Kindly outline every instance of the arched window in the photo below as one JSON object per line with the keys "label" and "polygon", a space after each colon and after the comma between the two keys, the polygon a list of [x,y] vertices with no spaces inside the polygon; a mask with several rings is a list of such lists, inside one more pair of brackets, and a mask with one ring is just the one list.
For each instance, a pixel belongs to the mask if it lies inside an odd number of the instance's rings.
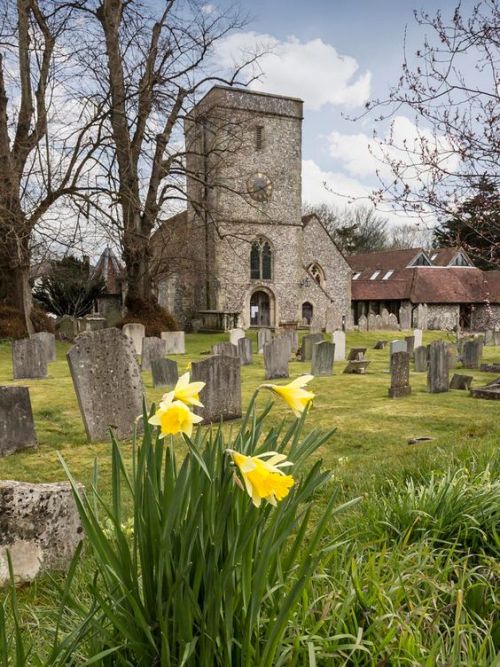
{"label": "arched window", "polygon": [[272,280],[272,251],[270,243],[264,238],[261,237],[252,242],[250,257],[250,265],[251,279],[257,279]]}
{"label": "arched window", "polygon": [[304,302],[302,305],[302,320],[304,324],[310,325],[312,320],[313,314],[313,307],[311,303],[309,302]]}
{"label": "arched window", "polygon": [[317,283],[322,287],[323,287],[325,280],[324,271],[318,263],[312,263],[309,268],[309,272]]}

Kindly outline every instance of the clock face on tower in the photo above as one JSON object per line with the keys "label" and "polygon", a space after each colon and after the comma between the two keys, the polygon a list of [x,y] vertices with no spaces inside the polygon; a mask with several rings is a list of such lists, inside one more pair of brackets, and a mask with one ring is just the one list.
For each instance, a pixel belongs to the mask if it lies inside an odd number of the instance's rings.
{"label": "clock face on tower", "polygon": [[271,196],[273,187],[270,179],[266,174],[258,172],[250,177],[247,181],[247,186],[248,192],[253,199],[262,203],[268,201]]}

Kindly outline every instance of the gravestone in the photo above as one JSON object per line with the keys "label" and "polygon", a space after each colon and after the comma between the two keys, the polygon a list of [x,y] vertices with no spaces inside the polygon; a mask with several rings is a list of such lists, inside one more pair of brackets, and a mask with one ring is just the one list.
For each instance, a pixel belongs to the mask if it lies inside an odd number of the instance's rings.
{"label": "gravestone", "polygon": [[285,378],[289,377],[288,363],[290,354],[289,349],[289,341],[285,338],[279,337],[274,339],[270,342],[265,344],[263,350],[266,375],[265,374],[266,379],[281,378]]}
{"label": "gravestone", "polygon": [[475,388],[470,390],[471,396],[475,398],[479,398],[491,400],[500,400],[500,377],[485,385],[477,388]]}
{"label": "gravestone", "polygon": [[358,319],[358,327],[359,331],[367,331],[368,325],[368,320],[366,316],[365,315],[361,315]]}
{"label": "gravestone", "polygon": [[346,337],[345,332],[340,330],[333,331],[332,341],[335,346],[335,361],[345,361],[346,345]]}
{"label": "gravestone", "polygon": [[400,352],[392,353],[390,360],[391,386],[389,389],[389,397],[396,398],[407,396],[411,394],[411,388],[409,383],[410,369],[410,352]]}
{"label": "gravestone", "polygon": [[481,358],[483,345],[481,340],[476,339],[463,342],[462,355],[462,359],[463,367],[469,369],[479,369]]}
{"label": "gravestone", "polygon": [[414,342],[414,349],[423,345],[423,334],[422,329],[415,329],[413,330]]}
{"label": "gravestone", "polygon": [[205,386],[200,393],[200,400],[204,407],[195,407],[194,411],[203,418],[203,424],[239,418],[242,414],[241,399],[241,375],[239,359],[226,356],[212,356],[198,362],[193,362],[191,368],[191,380],[205,382]]}
{"label": "gravestone", "polygon": [[185,354],[185,331],[172,331],[168,332],[161,332],[161,339],[166,342],[166,354],[168,355]]}
{"label": "gravestone", "polygon": [[350,349],[347,360],[348,359],[349,361],[356,360],[363,360],[365,356],[367,349],[366,347],[356,347]]}
{"label": "gravestone", "polygon": [[420,346],[415,348],[414,352],[415,372],[427,372],[428,368],[428,350],[426,346]]}
{"label": "gravestone", "polygon": [[[7,555],[9,551],[13,566],[15,580],[19,583],[30,582],[39,575],[50,570],[65,570],[69,565],[76,549],[84,535],[70,483],[36,484],[8,480],[0,482],[0,514],[1,520],[0,543],[0,587],[9,584],[9,573]],[[84,489],[79,484],[79,491]]]}
{"label": "gravestone", "polygon": [[257,340],[258,352],[259,354],[263,353],[263,349],[264,345],[272,340],[272,334],[270,329],[263,329],[258,330],[257,336]]}
{"label": "gravestone", "polygon": [[312,363],[311,374],[315,376],[329,376],[333,374],[334,354],[335,347],[334,344],[328,341],[322,341],[314,344],[312,354]]}
{"label": "gravestone", "polygon": [[33,448],[37,446],[37,439],[34,424],[29,392],[28,387],[16,386],[0,386],[0,457],[5,456],[26,448]]}
{"label": "gravestone", "polygon": [[487,346],[491,346],[495,345],[495,337],[494,335],[495,333],[493,329],[486,329],[484,333],[484,345]]}
{"label": "gravestone", "polygon": [[217,343],[212,346],[212,355],[226,356],[229,357],[239,358],[239,351],[237,345],[227,342]]}
{"label": "gravestone", "polygon": [[155,388],[166,386],[173,387],[177,383],[178,377],[178,367],[176,361],[164,358],[151,359],[151,368],[153,385]]}
{"label": "gravestone", "polygon": [[247,337],[243,337],[238,340],[238,349],[240,361],[241,365],[248,365],[252,364],[252,343],[251,339]]}
{"label": "gravestone", "polygon": [[287,339],[289,341],[290,351],[290,355],[295,355],[299,349],[298,334],[297,329],[286,328],[280,331],[280,337]]}
{"label": "gravestone", "polygon": [[376,342],[373,349],[380,350],[384,349],[386,345],[386,341],[385,341],[380,340]]}
{"label": "gravestone", "polygon": [[458,374],[454,374],[450,382],[450,389],[469,390],[471,386],[473,380],[473,376]]}
{"label": "gravestone", "polygon": [[323,334],[321,333],[305,334],[302,339],[302,346],[301,353],[302,361],[312,361],[312,352],[314,344],[323,341]]}
{"label": "gravestone", "polygon": [[394,340],[390,342],[390,356],[395,353],[398,352],[407,352],[407,341],[405,340]]}
{"label": "gravestone", "polygon": [[236,329],[231,329],[229,332],[229,342],[236,346],[238,346],[238,342],[241,338],[245,337],[245,333],[243,329],[239,328],[234,328]]}
{"label": "gravestone", "polygon": [[388,319],[388,327],[390,330],[394,330],[396,331],[400,329],[399,321],[397,316],[395,314],[391,313],[390,312]]}
{"label": "gravestone", "polygon": [[129,438],[133,432],[135,419],[142,414],[144,392],[140,371],[132,341],[115,328],[110,328],[99,331],[80,335],[67,355],[68,362],[88,438],[92,441],[108,440],[110,426],[116,427],[117,438]]}
{"label": "gravestone", "polygon": [[78,334],[78,330],[76,318],[68,315],[64,315],[59,321],[57,325],[57,329],[60,339],[67,341],[72,342]]}
{"label": "gravestone", "polygon": [[56,348],[55,335],[49,332],[41,332],[30,335],[31,340],[39,340],[42,344],[44,348],[47,362],[51,362],[56,361]]}
{"label": "gravestone", "polygon": [[493,363],[491,364],[481,364],[480,369],[483,372],[496,373],[500,373],[500,363]]}
{"label": "gravestone", "polygon": [[156,337],[144,337],[142,341],[141,366],[141,370],[146,371],[151,371],[151,361],[154,359],[160,359],[165,357],[166,353],[166,341]]}
{"label": "gravestone", "polygon": [[370,363],[370,361],[366,360],[350,360],[342,373],[349,374],[365,374]]}
{"label": "gravestone", "polygon": [[369,313],[367,319],[367,329],[368,331],[372,331],[377,329],[377,316],[373,313]]}
{"label": "gravestone", "polygon": [[123,326],[122,332],[126,337],[131,339],[136,353],[139,357],[142,353],[142,342],[145,337],[145,326],[140,323],[128,323]]}
{"label": "gravestone", "polygon": [[456,345],[452,344],[448,344],[447,346],[448,366],[448,370],[452,370],[456,369],[457,365],[457,349]]}
{"label": "gravestone", "polygon": [[412,334],[411,336],[407,336],[406,335],[405,340],[407,347],[406,351],[410,354],[410,357],[412,357],[414,352],[415,346],[415,338]]}
{"label": "gravestone", "polygon": [[14,379],[38,379],[47,377],[47,360],[43,343],[39,340],[26,338],[26,339],[17,340],[13,341],[12,346],[13,375]]}
{"label": "gravestone", "polygon": [[105,329],[107,325],[106,318],[99,315],[87,315],[82,319],[83,327],[83,331],[91,332],[100,330]]}
{"label": "gravestone", "polygon": [[441,341],[435,341],[428,346],[428,355],[429,359],[427,379],[427,388],[430,393],[436,393],[447,392],[449,388],[449,380],[447,346],[445,342]]}

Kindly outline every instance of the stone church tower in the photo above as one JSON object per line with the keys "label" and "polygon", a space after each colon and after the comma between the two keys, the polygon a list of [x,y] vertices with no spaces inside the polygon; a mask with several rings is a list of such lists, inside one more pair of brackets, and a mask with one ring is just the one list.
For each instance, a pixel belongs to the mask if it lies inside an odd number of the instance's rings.
{"label": "stone church tower", "polygon": [[277,326],[295,323],[308,325],[313,318],[317,327],[339,327],[350,314],[350,268],[317,218],[313,216],[303,219],[301,212],[301,134],[303,103],[298,99],[215,86],[192,110],[185,121],[188,210],[165,222],[157,233],[157,278],[160,302],[184,323],[193,318],[201,321],[205,328],[221,328],[233,326],[237,320],[244,326]]}

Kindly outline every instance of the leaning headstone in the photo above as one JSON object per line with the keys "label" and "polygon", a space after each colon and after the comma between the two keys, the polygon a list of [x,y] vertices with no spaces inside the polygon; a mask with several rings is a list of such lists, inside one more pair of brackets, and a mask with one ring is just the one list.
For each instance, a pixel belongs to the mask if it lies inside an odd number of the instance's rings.
{"label": "leaning headstone", "polygon": [[238,346],[228,342],[221,343],[217,343],[212,346],[212,355],[226,356],[230,357],[239,358],[239,353]]}
{"label": "leaning headstone", "polygon": [[473,380],[473,376],[466,375],[460,374],[454,374],[450,382],[450,389],[469,390],[471,386]]}
{"label": "leaning headstone", "polygon": [[329,376],[333,374],[334,352],[335,348],[334,344],[328,341],[322,341],[314,344],[312,354],[312,363],[311,374],[315,376]]}
{"label": "leaning headstone", "polygon": [[423,334],[422,329],[415,329],[413,330],[414,342],[414,349],[423,345]]}
{"label": "leaning headstone", "polygon": [[355,360],[363,360],[365,356],[367,349],[366,347],[356,347],[350,349],[347,359],[350,361]]}
{"label": "leaning headstone", "polygon": [[241,375],[239,359],[226,356],[212,356],[198,362],[193,362],[191,368],[191,380],[205,382],[205,386],[200,393],[200,400],[203,404],[203,408],[195,407],[195,412],[203,417],[203,424],[238,418],[242,416],[241,389]]}
{"label": "leaning headstone", "polygon": [[427,372],[428,366],[428,350],[426,346],[420,346],[415,348],[414,352],[415,372]]}
{"label": "leaning headstone", "polygon": [[471,396],[475,398],[480,398],[490,400],[500,400],[500,377],[491,382],[484,386],[478,387],[470,390]]}
{"label": "leaning headstone", "polygon": [[380,350],[384,349],[386,345],[386,341],[380,340],[376,342],[373,349]]}
{"label": "leaning headstone", "polygon": [[13,375],[14,379],[38,379],[47,377],[47,360],[43,343],[39,340],[26,338],[26,339],[17,340],[13,341],[12,346]]}
{"label": "leaning headstone", "polygon": [[407,346],[407,350],[406,351],[411,355],[409,356],[413,356],[415,345],[415,338],[412,334],[411,336],[407,336],[405,337],[405,341]]}
{"label": "leaning headstone", "polygon": [[264,345],[264,360],[266,375],[266,379],[281,378],[285,378],[289,377],[288,363],[290,353],[289,342],[287,339],[279,337]]}
{"label": "leaning headstone", "polygon": [[482,350],[483,345],[481,340],[473,340],[465,341],[463,345],[462,352],[462,357],[463,367],[469,369],[479,369],[481,360]]}
{"label": "leaning headstone", "polygon": [[338,330],[333,332],[332,341],[335,346],[335,361],[345,361],[346,345],[346,336],[344,331]]}
{"label": "leaning headstone", "polygon": [[151,361],[154,359],[160,359],[165,357],[166,353],[166,342],[160,338],[154,337],[145,337],[142,341],[141,370],[146,371],[151,371]]}
{"label": "leaning headstone", "polygon": [[92,441],[107,440],[110,426],[116,427],[117,438],[129,438],[133,432],[135,420],[142,413],[144,393],[140,371],[136,358],[133,343],[116,328],[108,328],[101,331],[83,334],[77,338],[67,357],[74,385],[88,438]]}
{"label": "leaning headstone", "polygon": [[263,353],[263,348],[266,343],[271,341],[272,337],[271,329],[264,329],[258,329],[257,336],[257,345],[259,354]]}
{"label": "leaning headstone", "polygon": [[244,337],[245,337],[245,333],[243,329],[239,328],[234,328],[236,329],[232,329],[228,332],[230,337],[229,342],[236,346],[238,345],[238,340]]}
{"label": "leaning headstone", "polygon": [[252,363],[252,343],[251,339],[247,337],[243,337],[238,340],[238,349],[240,360],[241,365],[248,365]]}
{"label": "leaning headstone", "polygon": [[169,332],[161,332],[161,339],[166,342],[166,355],[185,354],[185,331],[171,331]]}
{"label": "leaning headstone", "polygon": [[135,352],[139,357],[142,353],[142,342],[145,337],[145,326],[140,323],[129,323],[124,325],[122,329],[122,333],[129,338],[130,338],[134,346]]}
{"label": "leaning headstone", "polygon": [[16,386],[0,386],[0,457],[5,456],[26,448],[33,448],[37,446],[37,439],[35,431],[29,391],[28,387]]}
{"label": "leaning headstone", "polygon": [[435,341],[428,346],[429,357],[429,361],[427,379],[427,388],[430,393],[436,393],[447,392],[449,388],[449,377],[447,351],[447,346],[445,342],[439,341]]}
{"label": "leaning headstone", "polygon": [[314,333],[312,334],[306,334],[302,339],[302,351],[301,353],[302,361],[312,361],[312,352],[314,344],[323,341],[323,333]]}
{"label": "leaning headstone", "polygon": [[168,386],[173,387],[177,383],[178,377],[178,367],[176,361],[164,358],[151,359],[151,367],[153,386],[158,387]]}
{"label": "leaning headstone", "polygon": [[411,388],[409,383],[410,367],[410,352],[395,352],[390,359],[391,385],[389,389],[389,397],[396,398],[407,396],[411,394]]}
{"label": "leaning headstone", "polygon": [[39,340],[43,345],[45,352],[47,362],[51,362],[56,361],[56,348],[55,335],[49,332],[41,332],[30,335],[31,340]]}
{"label": "leaning headstone", "polygon": [[448,344],[447,346],[448,366],[448,370],[452,370],[456,369],[457,365],[457,354],[458,354],[456,345],[452,344]]}
{"label": "leaning headstone", "polygon": [[407,344],[406,340],[395,340],[390,342],[390,357],[391,355],[397,352],[406,352],[407,350]]}
{"label": "leaning headstone", "polygon": [[39,575],[50,570],[65,570],[69,565],[76,549],[84,535],[70,483],[35,484],[8,480],[0,482],[0,513],[1,521],[0,544],[0,587],[9,584],[8,551],[12,562],[15,581],[19,583],[31,582]]}
{"label": "leaning headstone", "polygon": [[348,363],[343,372],[345,374],[365,374],[370,363],[370,361],[365,359],[361,360],[349,360]]}

